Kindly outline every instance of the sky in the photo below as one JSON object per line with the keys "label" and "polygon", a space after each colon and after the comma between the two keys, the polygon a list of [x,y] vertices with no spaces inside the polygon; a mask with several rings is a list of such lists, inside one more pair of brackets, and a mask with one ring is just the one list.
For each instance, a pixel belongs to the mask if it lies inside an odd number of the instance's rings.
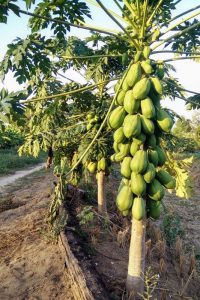
{"label": "sky", "polygon": [[[29,17],[24,15],[20,18],[10,12],[7,24],[0,23],[1,40],[0,43],[0,60],[2,59],[5,53],[7,48],[7,44],[11,43],[16,37],[24,38],[31,32],[27,25]],[[186,89],[192,90],[200,93],[200,64],[197,63],[191,60],[180,60],[172,63],[176,69],[176,73],[174,75]],[[92,5],[88,5],[91,9],[93,20],[87,18],[86,23],[117,30],[120,30],[116,24],[100,9]],[[173,110],[177,113],[186,117],[191,118],[193,111],[187,111],[184,104],[184,101],[177,99],[173,101],[166,99],[162,100],[162,105],[167,107]],[[177,6],[177,10],[173,12],[173,15],[176,15],[193,7],[199,5],[199,0],[182,0]],[[5,82],[0,84],[0,88],[5,87],[10,91],[15,91],[19,89],[19,86],[16,82],[11,73],[9,73],[6,78]],[[89,35],[88,31],[80,29],[72,29],[69,35],[75,35],[83,38]],[[120,12],[112,0],[102,0],[102,3],[108,8],[118,13]],[[153,59],[162,59],[171,58],[173,54],[167,54],[163,55],[158,54],[153,56],[152,55]],[[24,2],[21,0],[17,0],[18,4],[20,5],[21,9],[25,9]],[[69,74],[67,75],[72,77],[77,76],[71,69]],[[36,4],[40,1],[36,0]],[[80,78],[80,82],[84,81]]]}

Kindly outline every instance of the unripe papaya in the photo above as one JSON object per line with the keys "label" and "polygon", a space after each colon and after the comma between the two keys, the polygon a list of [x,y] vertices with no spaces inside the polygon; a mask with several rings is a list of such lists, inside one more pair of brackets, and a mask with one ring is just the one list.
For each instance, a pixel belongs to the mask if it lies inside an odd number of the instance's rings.
{"label": "unripe papaya", "polygon": [[136,99],[141,100],[146,98],[150,90],[151,84],[149,79],[148,78],[144,78],[142,79],[136,83],[134,87],[133,88],[133,97]]}
{"label": "unripe papaya", "polygon": [[146,203],[147,207],[148,216],[154,219],[158,219],[160,217],[161,211],[161,205],[160,201],[154,201],[150,199],[148,199]]}
{"label": "unripe papaya", "polygon": [[154,124],[151,120],[146,118],[145,116],[141,115],[141,120],[142,130],[145,134],[150,135],[152,135],[154,132],[155,128]]}
{"label": "unripe papaya", "polygon": [[116,129],[120,127],[123,123],[124,119],[126,115],[126,113],[123,107],[122,106],[118,106],[120,107],[115,108],[112,112],[109,118],[109,124],[111,128]]}
{"label": "unripe papaya", "polygon": [[159,127],[165,132],[170,132],[171,129],[173,125],[173,121],[171,117],[165,110],[159,109],[157,112],[157,122]]}
{"label": "unripe papaya", "polygon": [[146,136],[141,132],[138,136],[137,134],[137,137],[133,138],[133,142],[134,140],[137,144],[138,142],[138,145],[142,145],[145,141],[146,140]]}
{"label": "unripe papaya", "polygon": [[145,216],[145,204],[144,200],[140,197],[136,197],[135,199],[134,197],[132,208],[132,217],[135,219],[139,221],[143,219]]}
{"label": "unripe papaya", "polygon": [[115,154],[113,154],[110,156],[110,159],[113,163],[115,160]]}
{"label": "unripe papaya", "polygon": [[142,69],[143,69],[146,74],[151,74],[153,71],[153,69],[151,65],[148,61],[142,61],[141,64]]}
{"label": "unripe papaya", "polygon": [[130,187],[126,185],[124,185],[120,190],[117,196],[116,201],[117,206],[120,211],[125,211],[131,208],[133,201],[133,197],[132,192]]}
{"label": "unripe papaya", "polygon": [[128,210],[122,211],[122,214],[124,217],[128,216],[131,210],[130,209]]}
{"label": "unripe papaya", "polygon": [[141,130],[141,124],[140,117],[137,115],[127,115],[124,120],[123,127],[124,135],[128,138],[136,136],[140,134]]}
{"label": "unripe papaya", "polygon": [[118,152],[115,156],[115,161],[118,162],[122,161],[123,160],[125,156],[129,155],[130,149],[130,143],[121,143],[119,144],[118,145],[119,150],[120,148],[120,152]]}
{"label": "unripe papaya", "polygon": [[129,157],[125,157],[122,162],[121,165],[121,175],[126,178],[129,179],[131,178],[131,167],[130,169],[131,159],[133,158]]}
{"label": "unripe papaya", "polygon": [[134,62],[137,63],[140,59],[142,55],[142,51],[137,51],[134,58]]}
{"label": "unripe papaya", "polygon": [[148,162],[147,155],[146,151],[142,150],[138,150],[134,156],[131,161],[131,165],[130,166],[132,171],[138,174],[138,173],[143,174],[146,170]]}
{"label": "unripe papaya", "polygon": [[156,94],[153,89],[154,88],[150,88],[149,96],[151,99],[155,107],[160,108],[161,107],[160,104],[160,99],[161,99],[160,95]]}
{"label": "unripe papaya", "polygon": [[148,149],[148,156],[149,162],[154,163],[152,164],[156,167],[158,164],[158,155],[157,151],[152,149]]}
{"label": "unripe papaya", "polygon": [[165,72],[164,70],[164,66],[163,62],[157,62],[157,74],[158,78],[162,80],[164,76]]}
{"label": "unripe papaya", "polygon": [[124,99],[124,109],[125,109],[127,113],[131,114],[131,115],[138,112],[140,105],[140,101],[135,99],[134,99],[132,90],[128,90],[130,91],[127,91]]}
{"label": "unripe papaya", "polygon": [[143,56],[147,59],[148,59],[150,54],[151,50],[149,46],[145,46],[143,52]]}
{"label": "unripe papaya", "polygon": [[155,148],[157,143],[157,142],[156,138],[154,134],[147,136],[146,143],[145,141],[146,146],[150,147],[151,148]]}
{"label": "unripe papaya", "polygon": [[152,42],[156,41],[156,39],[157,41],[161,33],[159,28],[155,29],[157,30],[154,30],[152,37]]}
{"label": "unripe papaya", "polygon": [[87,167],[89,172],[92,173],[94,173],[96,171],[97,167],[97,166],[96,162],[90,162]]}
{"label": "unripe papaya", "polygon": [[174,189],[176,186],[176,182],[175,178],[170,175],[167,171],[163,170],[159,170],[156,174],[156,176],[160,182],[165,188],[170,189]]}
{"label": "unripe papaya", "polygon": [[130,183],[128,179],[124,178],[120,181],[120,184],[118,188],[118,194],[119,192],[123,186],[130,186],[129,183]]}
{"label": "unripe papaya", "polygon": [[115,93],[116,93],[118,89],[120,84],[120,80],[118,80],[114,87],[114,89]]}
{"label": "unripe papaya", "polygon": [[132,144],[131,142],[130,152],[133,157],[138,150],[139,150],[140,146],[133,138]]}
{"label": "unripe papaya", "polygon": [[124,102],[124,98],[126,93],[124,90],[120,90],[119,94],[118,95],[116,100],[117,104],[122,106]]}
{"label": "unripe papaya", "polygon": [[155,150],[157,151],[158,155],[158,166],[161,166],[165,164],[167,158],[165,153],[164,150],[163,150],[158,146],[156,146]]}
{"label": "unripe papaya", "polygon": [[127,78],[125,78],[122,84],[122,88],[125,92],[128,91],[129,87],[128,83],[126,79]]}
{"label": "unripe papaya", "polygon": [[118,146],[119,144],[118,143],[114,141],[113,146],[115,153],[118,153],[120,151]]}
{"label": "unripe papaya", "polygon": [[155,114],[155,108],[153,104],[151,99],[148,97],[146,98],[145,99],[141,101],[141,107],[142,115],[149,119],[154,118]]}
{"label": "unripe papaya", "polygon": [[151,77],[151,81],[153,88],[153,89],[158,95],[162,95],[163,93],[163,88],[161,83],[159,79],[157,78],[159,77]]}
{"label": "unripe papaya", "polygon": [[120,143],[124,141],[125,141],[126,138],[123,131],[123,127],[118,128],[116,131],[115,131],[113,136],[114,140],[116,143]]}
{"label": "unripe papaya", "polygon": [[134,172],[132,172],[131,175],[131,189],[134,194],[138,196],[139,196],[143,195],[146,191],[146,184],[142,175],[140,174],[138,174]]}
{"label": "unripe papaya", "polygon": [[86,127],[87,131],[89,131],[92,127],[93,129],[93,124],[89,123],[88,123]]}
{"label": "unripe papaya", "polygon": [[160,182],[156,179],[154,179],[148,186],[148,195],[152,200],[159,201],[164,197],[165,191],[163,187]]}
{"label": "unripe papaya", "polygon": [[126,79],[129,86],[129,87],[133,87],[141,78],[142,74],[141,69],[140,62],[133,64],[130,68],[127,74]]}
{"label": "unripe papaya", "polygon": [[156,172],[156,170],[153,164],[152,163],[148,163],[148,165],[144,175],[143,176],[146,183],[148,183],[153,182],[151,181],[155,178]]}
{"label": "unripe papaya", "polygon": [[106,169],[106,160],[103,156],[98,162],[97,167],[98,171],[105,171]]}

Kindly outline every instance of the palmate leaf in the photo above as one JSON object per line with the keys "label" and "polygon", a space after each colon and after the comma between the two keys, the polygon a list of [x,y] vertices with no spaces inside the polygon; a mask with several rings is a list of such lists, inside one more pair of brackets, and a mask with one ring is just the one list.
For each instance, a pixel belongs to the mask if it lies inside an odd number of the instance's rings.
{"label": "palmate leaf", "polygon": [[188,110],[195,109],[200,109],[200,94],[196,95],[194,95],[187,98],[188,100],[187,108]]}
{"label": "palmate leaf", "polygon": [[[35,9],[34,13],[41,16],[54,19],[59,19],[63,21],[67,21],[73,23],[79,23],[79,20],[84,21],[84,16],[91,17],[89,9],[84,1],[76,0],[70,0],[66,1],[62,0],[55,0],[51,1],[45,0],[38,4]],[[51,22],[47,20],[36,18],[38,17],[32,17],[29,22],[29,24],[33,32],[37,32],[50,26],[50,29],[52,29],[55,36],[64,41],[66,32],[70,30],[70,26],[65,24],[61,24],[56,22]]]}

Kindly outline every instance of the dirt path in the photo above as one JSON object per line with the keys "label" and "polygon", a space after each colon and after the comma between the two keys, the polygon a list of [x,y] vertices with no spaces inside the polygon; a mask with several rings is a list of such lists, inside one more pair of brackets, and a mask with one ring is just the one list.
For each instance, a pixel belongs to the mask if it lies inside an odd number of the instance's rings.
{"label": "dirt path", "polygon": [[10,191],[7,190],[7,194],[0,195],[0,276],[0,300],[26,300],[30,299],[39,300],[68,300],[73,299],[70,289],[70,280],[64,271],[64,259],[58,248],[58,246],[47,238],[45,231],[45,225],[44,220],[50,199],[51,185],[51,174],[41,170],[40,172],[27,177],[20,181],[17,181]]}
{"label": "dirt path", "polygon": [[11,184],[16,181],[16,180],[31,174],[44,168],[45,164],[43,163],[36,166],[28,168],[28,169],[16,171],[15,174],[11,175],[3,176],[0,177],[0,192],[2,191],[4,187],[10,184]]}

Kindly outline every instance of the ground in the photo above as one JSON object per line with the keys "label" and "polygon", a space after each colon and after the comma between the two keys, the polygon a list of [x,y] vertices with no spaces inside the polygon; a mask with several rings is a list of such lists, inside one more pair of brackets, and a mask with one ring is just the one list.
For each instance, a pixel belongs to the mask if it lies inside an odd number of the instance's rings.
{"label": "ground", "polygon": [[[7,187],[0,197],[0,254],[0,300],[16,299],[67,300],[73,299],[70,288],[70,279],[67,274],[64,265],[64,258],[55,241],[46,229],[45,220],[52,190],[52,174],[48,171],[41,171],[16,182],[14,186]],[[164,233],[160,228],[163,223],[163,216],[160,221],[148,223],[147,234],[147,249],[146,253],[147,269],[151,267],[148,276],[154,285],[153,299],[161,300],[191,299],[195,300],[200,299],[199,260],[200,256],[199,233],[200,198],[199,185],[200,163],[193,165],[192,173],[195,183],[195,195],[189,200],[180,200],[173,194],[167,194],[164,201],[169,211],[171,230]],[[109,204],[110,221],[102,219],[97,212],[95,196],[95,179],[89,184],[83,186],[88,192],[87,199],[83,201],[74,201],[73,208],[68,211],[71,216],[68,225],[70,229],[75,227],[86,255],[102,279],[104,286],[108,290],[111,300],[118,300],[125,299],[125,282],[127,270],[129,240],[130,236],[128,222],[117,213],[114,200],[119,179],[114,171],[112,176],[107,182],[107,197]],[[89,222],[88,225],[79,225],[77,216],[87,204],[93,213],[93,222]],[[81,221],[86,220],[88,216],[82,214]],[[175,237],[175,242],[168,244]]]}
{"label": "ground", "polygon": [[14,186],[7,188],[7,194],[1,195],[0,210],[0,251],[1,255],[0,260],[0,300],[10,300],[14,299],[19,300],[26,299],[57,300],[68,300],[73,299],[70,289],[70,281],[65,272],[64,258],[56,243],[48,237],[45,230],[46,228],[44,220],[46,215],[51,193],[51,186],[50,179],[53,176],[49,173],[40,172],[30,176],[25,179],[18,181]]}

